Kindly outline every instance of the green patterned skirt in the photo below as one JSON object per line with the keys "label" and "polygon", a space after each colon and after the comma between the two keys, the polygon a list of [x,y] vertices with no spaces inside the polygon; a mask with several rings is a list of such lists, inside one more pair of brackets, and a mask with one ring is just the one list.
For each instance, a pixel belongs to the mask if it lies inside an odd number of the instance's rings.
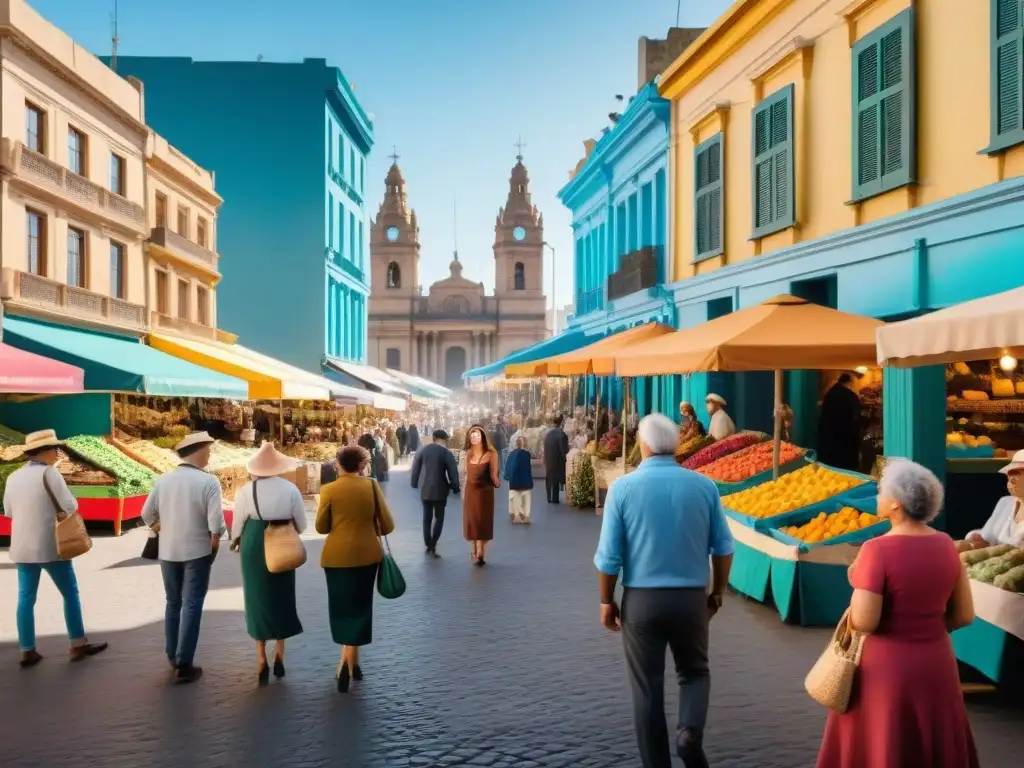
{"label": "green patterned skirt", "polygon": [[327,583],[329,616],[332,639],[337,645],[358,646],[369,645],[372,640],[373,601],[377,571],[379,564],[345,568],[324,568]]}
{"label": "green patterned skirt", "polygon": [[297,614],[296,601],[295,571],[277,574],[270,573],[266,566],[263,537],[267,523],[251,519],[245,522],[240,541],[241,567],[247,632],[256,641],[282,640],[301,634],[303,629]]}

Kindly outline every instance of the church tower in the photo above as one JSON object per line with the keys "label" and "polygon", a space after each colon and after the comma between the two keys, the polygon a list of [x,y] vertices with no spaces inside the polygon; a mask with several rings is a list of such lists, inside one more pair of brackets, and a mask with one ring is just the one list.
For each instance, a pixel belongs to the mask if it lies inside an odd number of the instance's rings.
{"label": "church tower", "polygon": [[393,162],[386,177],[386,192],[370,232],[371,274],[371,297],[380,299],[403,298],[408,299],[419,295],[419,263],[420,251],[419,230],[416,214],[408,205],[405,181],[397,164],[398,155],[392,154]]}
{"label": "church tower", "polygon": [[531,201],[528,172],[523,162],[522,145],[520,141],[516,163],[511,172],[509,192],[505,206],[498,211],[495,228],[495,239],[493,247],[496,279],[495,294],[499,299],[532,298],[542,296],[543,286],[543,217]]}

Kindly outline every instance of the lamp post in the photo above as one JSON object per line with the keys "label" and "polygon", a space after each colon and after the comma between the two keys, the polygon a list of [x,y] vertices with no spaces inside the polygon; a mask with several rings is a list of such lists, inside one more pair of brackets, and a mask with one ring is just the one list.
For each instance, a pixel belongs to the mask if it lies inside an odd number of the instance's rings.
{"label": "lamp post", "polygon": [[557,312],[555,294],[556,296],[556,253],[555,248],[546,241],[542,241],[544,246],[551,250],[552,256],[552,326],[553,335],[557,335]]}

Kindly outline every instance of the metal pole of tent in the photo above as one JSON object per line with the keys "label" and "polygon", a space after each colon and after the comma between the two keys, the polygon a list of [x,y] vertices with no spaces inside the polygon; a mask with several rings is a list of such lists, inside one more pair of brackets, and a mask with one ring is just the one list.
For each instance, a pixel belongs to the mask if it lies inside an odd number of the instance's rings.
{"label": "metal pole of tent", "polygon": [[[596,468],[594,465],[595,457],[587,455],[587,460],[591,461],[593,467],[595,502],[595,510],[600,509],[600,496]],[[595,390],[596,396],[594,429],[595,443],[596,448],[598,418],[597,415],[600,409],[600,389],[597,385],[597,378],[595,374]]]}
{"label": "metal pole of tent", "polygon": [[780,368],[774,371],[774,416],[773,471],[773,479],[778,479],[780,468],[782,417],[783,383],[783,372]]}
{"label": "metal pole of tent", "polygon": [[623,467],[624,473],[628,472],[628,468],[626,464],[628,435],[628,425],[627,421],[628,407],[630,399],[630,381],[629,377],[622,377],[623,391],[622,421],[621,425],[623,442],[622,449]]}

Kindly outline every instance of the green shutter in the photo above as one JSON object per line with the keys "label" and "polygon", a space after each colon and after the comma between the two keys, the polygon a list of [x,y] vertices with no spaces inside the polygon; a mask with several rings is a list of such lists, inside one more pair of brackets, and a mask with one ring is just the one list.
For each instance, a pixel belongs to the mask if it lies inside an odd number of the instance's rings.
{"label": "green shutter", "polygon": [[790,85],[776,92],[757,105],[753,115],[753,156],[752,179],[753,237],[757,238],[795,225],[794,87]]}
{"label": "green shutter", "polygon": [[695,262],[719,255],[723,252],[724,210],[722,166],[723,162],[722,134],[719,133],[696,147],[694,153],[695,193]]}
{"label": "green shutter", "polygon": [[852,45],[853,142],[853,200],[861,200],[916,181],[916,130],[914,52],[914,18],[912,9],[908,9]]}
{"label": "green shutter", "polygon": [[996,151],[1024,142],[1024,0],[991,0],[991,43],[990,47],[991,87],[990,122],[991,144],[987,151]]}

